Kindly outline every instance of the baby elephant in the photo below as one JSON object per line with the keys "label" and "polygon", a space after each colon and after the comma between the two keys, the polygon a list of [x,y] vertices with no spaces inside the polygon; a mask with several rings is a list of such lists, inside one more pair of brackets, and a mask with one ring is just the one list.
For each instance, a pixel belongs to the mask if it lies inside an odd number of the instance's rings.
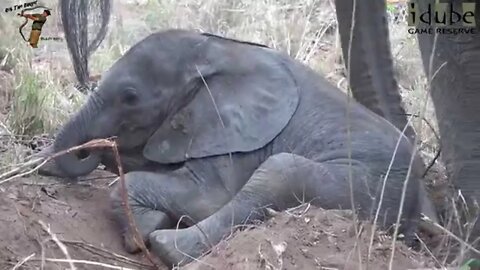
{"label": "baby elephant", "polygon": [[[152,34],[134,46],[103,75],[96,91],[85,104],[61,129],[54,144],[54,150],[58,152],[96,138],[117,137],[121,155],[127,174],[128,201],[140,233],[147,244],[169,266],[185,263],[201,255],[231,232],[233,227],[266,218],[267,207],[278,211],[307,202],[328,209],[357,209],[359,218],[370,219],[378,213],[379,226],[387,228],[396,223],[397,216],[401,211],[400,230],[407,238],[412,236],[420,216],[423,185],[420,181],[422,164],[418,156],[414,156],[412,161],[413,147],[407,138],[390,123],[356,102],[347,100],[347,96],[306,66],[283,54],[262,45],[183,30],[169,30]],[[73,177],[88,174],[101,163],[115,167],[110,154],[97,150],[87,153],[62,155],[55,160],[57,166],[66,176]],[[138,251],[123,210],[120,187],[111,192],[113,211],[122,230],[125,246],[130,252]],[[184,228],[176,229],[179,220]],[[402,206],[401,199],[403,189],[405,198]]]}

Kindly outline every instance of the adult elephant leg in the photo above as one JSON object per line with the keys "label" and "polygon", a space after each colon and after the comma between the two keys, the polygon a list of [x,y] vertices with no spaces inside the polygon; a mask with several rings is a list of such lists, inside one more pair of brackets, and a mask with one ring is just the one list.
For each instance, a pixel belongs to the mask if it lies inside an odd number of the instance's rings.
{"label": "adult elephant leg", "polygon": [[[278,210],[282,210],[299,204],[303,201],[312,203],[328,209],[351,209],[351,200],[348,176],[348,171],[352,171],[353,190],[355,205],[360,209],[359,216],[363,219],[369,218],[375,208],[376,193],[379,189],[380,174],[371,174],[369,168],[357,161],[352,160],[351,168],[346,160],[337,160],[326,163],[319,163],[294,154],[282,153],[270,157],[257,169],[242,190],[227,204],[214,214],[189,228],[177,230],[158,230],[150,234],[150,241],[152,249],[166,264],[171,266],[181,263],[187,263],[193,258],[198,257],[208,249],[210,244],[215,245],[237,225],[250,223],[255,220],[263,220],[267,216],[266,207]],[[392,174],[383,199],[383,203],[378,220],[384,222],[385,227],[396,222],[404,175],[399,178]],[[415,220],[419,217],[418,200],[418,186],[412,181],[406,196],[404,211],[406,219],[401,221],[405,226],[404,234],[411,235],[415,226]]]}
{"label": "adult elephant leg", "polygon": [[[405,111],[402,106],[400,92],[393,71],[393,64],[390,47],[388,24],[385,4],[385,0],[336,0],[336,11],[343,55],[350,74],[350,84],[354,98],[360,103],[389,121],[402,131],[408,122]],[[436,211],[423,186],[421,184],[422,212],[435,222],[438,222]],[[415,133],[412,127],[408,126],[404,133],[413,142],[415,137]],[[352,18],[353,10],[356,11]],[[352,30],[352,22],[354,22],[354,26]]]}
{"label": "adult elephant leg", "polygon": [[[474,206],[474,201],[480,202],[480,90],[480,37],[478,25],[480,25],[480,16],[476,16],[476,33],[460,34],[455,35],[443,34],[437,35],[436,42],[434,34],[419,34],[418,38],[424,66],[427,76],[431,78],[431,86],[430,91],[438,122],[442,148],[442,156],[449,177],[452,182]],[[427,1],[422,0],[415,3],[418,13],[426,11],[429,4],[433,5],[437,1],[431,0]],[[454,8],[457,12],[462,12],[461,1],[452,1]],[[474,234],[478,237],[480,232],[480,224],[477,224]],[[476,15],[480,14],[480,6],[477,2],[476,9]],[[432,28],[428,25],[420,24],[418,28]],[[473,211],[469,211],[476,215]]]}
{"label": "adult elephant leg", "polygon": [[[232,198],[222,188],[213,186],[202,186],[196,183],[201,183],[191,171],[182,168],[168,173],[136,172],[130,172],[125,175],[125,180],[128,193],[128,201],[138,230],[144,241],[148,244],[148,235],[152,232],[159,229],[172,228],[176,225],[177,220],[184,215],[188,216],[188,219],[183,219],[184,222],[191,225],[205,218],[219,209]],[[123,237],[125,249],[131,253],[139,251],[139,247],[134,240],[134,235],[130,228],[123,204],[123,196],[121,185],[117,184],[111,195],[112,211],[113,215],[119,226]]]}
{"label": "adult elephant leg", "polygon": [[[343,56],[350,76],[350,84],[353,96],[357,101],[394,124],[399,130],[403,130],[408,121],[401,103],[401,98],[396,80],[393,71],[393,65],[390,47],[388,25],[385,0],[335,0]],[[408,127],[405,133],[409,138],[413,139],[415,135],[412,128]]]}

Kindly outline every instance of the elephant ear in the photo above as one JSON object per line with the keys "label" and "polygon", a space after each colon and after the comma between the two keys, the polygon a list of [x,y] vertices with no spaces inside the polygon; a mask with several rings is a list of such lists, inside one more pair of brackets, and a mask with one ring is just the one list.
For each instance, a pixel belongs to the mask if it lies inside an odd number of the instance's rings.
{"label": "elephant ear", "polygon": [[[199,158],[237,152],[248,152],[261,148],[273,140],[289,122],[298,107],[299,97],[296,83],[285,62],[285,57],[270,49],[215,37],[209,37],[202,45],[198,46],[196,56],[186,69],[185,82],[196,94],[189,103],[164,122],[149,139],[143,151],[147,159],[161,163],[170,163],[181,162],[191,158]],[[185,92],[192,91],[188,88]]]}

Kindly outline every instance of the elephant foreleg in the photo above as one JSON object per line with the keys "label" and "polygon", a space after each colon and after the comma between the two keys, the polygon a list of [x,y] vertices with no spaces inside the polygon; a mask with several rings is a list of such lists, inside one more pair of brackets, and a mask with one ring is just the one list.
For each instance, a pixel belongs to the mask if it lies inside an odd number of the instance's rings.
{"label": "elephant foreleg", "polygon": [[[168,173],[136,172],[130,172],[125,175],[125,181],[128,192],[128,203],[132,212],[135,224],[144,241],[148,244],[148,235],[155,230],[162,229],[173,228],[176,224],[177,220],[183,215],[187,215],[190,219],[185,219],[184,222],[190,225],[203,219],[217,210],[231,199],[222,189],[210,186],[206,187],[202,185],[197,184],[195,177],[189,170],[182,168]],[[139,247],[134,240],[134,236],[123,206],[122,192],[121,185],[117,185],[111,194],[112,212],[114,217],[119,226],[123,237],[125,249],[131,253],[139,251]]]}
{"label": "elephant foreleg", "polygon": [[[359,210],[360,218],[368,218],[376,202],[374,193],[378,190],[378,183],[381,176],[372,172],[367,166],[357,161],[352,161],[351,168],[346,160],[319,163],[293,154],[282,153],[270,157],[257,169],[246,184],[232,200],[215,213],[193,226],[185,229],[173,230],[158,230],[150,234],[150,243],[155,253],[166,263],[172,265],[188,262],[194,257],[199,257],[208,249],[210,245],[214,245],[231,232],[234,226],[249,223],[255,220],[264,220],[266,216],[265,207],[281,210],[298,205],[303,201],[331,209],[351,209],[351,199],[348,177],[348,169],[352,170],[353,191],[355,203]],[[399,204],[403,181],[397,178],[388,184],[379,220],[389,225],[395,222]],[[407,198],[410,204],[417,204],[417,193],[409,191]],[[410,212],[411,208],[407,206],[404,211]],[[413,227],[411,223],[407,222],[407,226]]]}

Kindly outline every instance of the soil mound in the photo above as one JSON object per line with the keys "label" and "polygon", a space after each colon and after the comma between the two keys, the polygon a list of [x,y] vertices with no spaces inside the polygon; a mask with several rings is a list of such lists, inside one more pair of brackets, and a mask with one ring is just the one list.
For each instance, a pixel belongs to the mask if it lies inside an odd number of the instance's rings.
{"label": "soil mound", "polygon": [[[350,211],[326,210],[302,205],[303,209],[278,213],[266,223],[235,233],[230,237],[213,248],[211,253],[187,266],[185,270],[200,270],[221,269],[225,270],[264,269],[273,270],[308,269],[329,269],[356,270],[360,269],[381,270],[388,269],[391,252],[392,238],[380,232],[375,233],[369,259],[368,250],[372,227],[368,224],[360,224],[357,229],[362,232],[357,236]],[[402,270],[423,268],[431,264],[431,260],[405,246],[402,242],[397,241],[392,269]]]}

